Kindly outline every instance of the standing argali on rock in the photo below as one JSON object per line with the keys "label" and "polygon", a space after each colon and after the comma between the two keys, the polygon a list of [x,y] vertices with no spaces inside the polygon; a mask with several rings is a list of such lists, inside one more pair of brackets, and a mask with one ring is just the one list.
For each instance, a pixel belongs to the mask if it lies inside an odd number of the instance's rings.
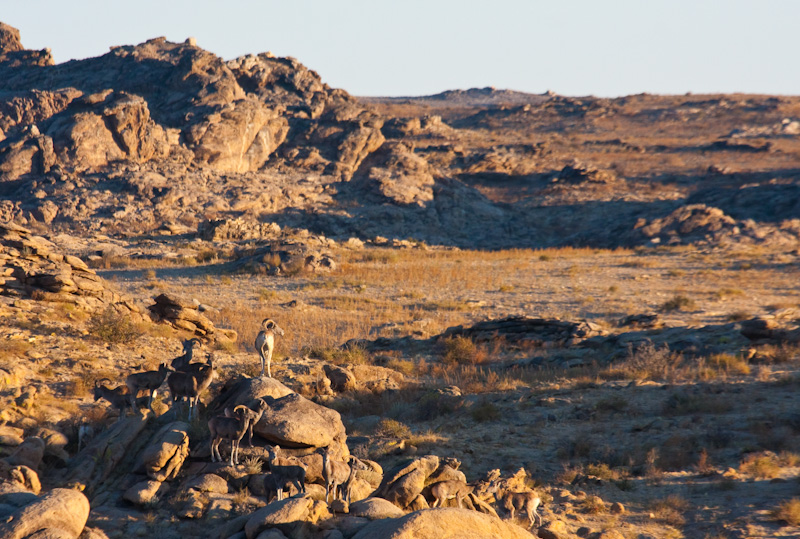
{"label": "standing argali on rock", "polygon": [[239,405],[234,410],[235,417],[216,416],[209,420],[208,424],[211,440],[211,454],[212,462],[218,461],[222,462],[222,458],[219,452],[219,445],[223,439],[230,440],[231,444],[230,466],[238,464],[238,451],[240,441],[247,430],[249,422],[249,417],[245,411],[246,407],[243,405]]}
{"label": "standing argali on rock", "polygon": [[140,390],[145,390],[149,391],[148,408],[153,412],[152,402],[157,390],[163,383],[167,376],[173,369],[165,363],[159,366],[158,371],[148,371],[136,373],[128,375],[125,382],[130,394],[131,406],[136,410],[136,400]]}
{"label": "standing argali on rock", "polygon": [[189,401],[189,421],[193,416],[197,418],[200,394],[208,387],[216,374],[213,364],[213,357],[209,357],[208,364],[196,363],[186,365],[182,370],[171,373],[167,380],[171,395],[173,405],[185,398]]}
{"label": "standing argali on rock", "polygon": [[339,492],[339,499],[343,498],[342,492],[340,487],[345,483],[350,475],[351,470],[347,463],[332,459],[329,447],[318,448],[317,452],[321,454],[322,458],[322,474],[325,482],[326,494],[326,503],[330,503],[329,499],[331,492],[335,501]]}
{"label": "standing argali on rock", "polygon": [[271,360],[274,348],[274,341],[275,335],[284,336],[284,331],[271,319],[267,318],[262,321],[261,326],[261,330],[258,334],[255,340],[255,347],[259,354],[261,359],[261,376],[263,377],[265,373],[265,365],[267,376],[271,378]]}
{"label": "standing argali on rock", "polygon": [[185,371],[191,362],[193,358],[194,347],[200,345],[201,341],[196,338],[193,338],[182,341],[183,349],[183,354],[173,359],[170,364],[175,371]]}
{"label": "standing argali on rock", "polygon": [[[252,439],[253,435],[253,428],[255,424],[257,424],[268,407],[268,404],[262,399],[257,399],[256,411],[246,406],[244,412],[249,416],[248,437],[248,446],[253,447]],[[228,407],[224,411],[224,415],[227,417],[235,417],[234,408]]]}
{"label": "standing argali on rock", "polygon": [[268,450],[270,471],[273,477],[277,492],[277,497],[279,501],[284,499],[284,491],[287,485],[291,484],[295,486],[299,493],[305,493],[305,479],[307,470],[302,463],[294,459],[281,457],[280,454],[281,448],[277,444],[273,448]]}
{"label": "standing argali on rock", "polygon": [[105,385],[100,385],[96,379],[93,392],[95,402],[102,398],[109,402],[111,405],[119,411],[119,415],[118,420],[122,420],[127,414],[127,410],[130,405],[130,400],[127,392],[125,386],[120,386],[113,388],[106,387]]}

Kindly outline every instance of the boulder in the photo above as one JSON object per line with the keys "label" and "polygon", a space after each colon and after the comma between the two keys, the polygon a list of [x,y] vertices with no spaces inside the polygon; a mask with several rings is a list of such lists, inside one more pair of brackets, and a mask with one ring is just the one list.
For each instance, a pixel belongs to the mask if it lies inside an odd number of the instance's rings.
{"label": "boulder", "polygon": [[382,498],[371,497],[351,503],[349,507],[350,513],[355,516],[367,518],[371,520],[402,517],[406,514],[394,504]]}
{"label": "boulder", "polygon": [[285,140],[289,129],[288,121],[280,115],[281,111],[270,108],[254,99],[249,99],[227,104],[216,112],[207,116],[184,131],[185,138],[197,161],[217,171],[243,173],[255,171],[265,164],[269,157]]}
{"label": "boulder", "polygon": [[35,436],[26,438],[11,454],[3,459],[7,463],[12,466],[24,466],[29,468],[34,471],[37,471],[45,452],[46,443],[40,438]]}
{"label": "boulder", "polygon": [[180,470],[183,463],[189,452],[189,439],[188,432],[189,426],[186,422],[177,421],[168,424],[163,427],[153,436],[148,444],[142,451],[134,468],[144,472],[152,479],[158,481],[167,481],[175,478]]}
{"label": "boulder", "polygon": [[66,435],[58,431],[45,428],[40,428],[36,431],[36,435],[42,439],[45,443],[45,455],[53,456],[65,462],[69,459],[69,456],[65,449],[69,441]]}
{"label": "boulder", "polygon": [[184,486],[185,489],[193,489],[201,492],[205,492],[225,494],[229,492],[229,486],[227,481],[221,477],[215,474],[203,474],[189,480]]}
{"label": "boulder", "polygon": [[26,466],[12,466],[4,461],[0,461],[0,494],[19,493],[29,493],[37,495],[41,492],[41,484],[37,473]]}
{"label": "boulder", "polygon": [[93,439],[88,446],[73,459],[68,477],[68,482],[83,484],[90,492],[95,485],[107,479],[129,452],[129,448],[138,440],[143,429],[152,415],[148,412],[143,415],[135,414],[118,421]]}
{"label": "boulder", "polygon": [[7,539],[21,539],[29,536],[38,530],[61,530],[63,536],[75,539],[81,534],[88,518],[90,507],[89,501],[82,493],[76,490],[56,488],[35,501],[16,511],[0,525],[0,537]]}
{"label": "boulder", "polygon": [[264,377],[251,378],[247,377],[240,377],[227,384],[213,401],[207,406],[212,413],[222,414],[226,408],[233,408],[238,405],[250,406],[263,397],[282,398],[295,392],[274,378]]}
{"label": "boulder", "polygon": [[135,505],[144,506],[151,504],[159,498],[164,493],[168,490],[168,485],[160,481],[150,480],[134,484],[123,493],[123,499],[127,500]]}
{"label": "boulder", "polygon": [[337,392],[342,392],[354,390],[357,382],[354,373],[346,368],[338,366],[325,364],[323,367],[326,377],[330,380],[332,389]]}
{"label": "boulder", "polygon": [[345,430],[340,414],[336,411],[317,404],[295,393],[292,393],[279,398],[263,397],[269,406],[260,420],[254,427],[254,432],[262,437],[283,447],[325,447],[338,444],[346,452],[345,441],[346,437]]}
{"label": "boulder", "polygon": [[439,456],[429,455],[409,462],[402,463],[386,474],[377,492],[379,496],[388,500],[401,508],[406,508],[422,491],[426,485],[426,480],[439,466]]}
{"label": "boulder", "polygon": [[426,538],[449,539],[493,539],[501,537],[505,539],[531,539],[535,536],[520,527],[485,514],[465,509],[451,508],[438,508],[413,512],[400,518],[374,521],[361,529],[353,539],[366,539],[379,537],[383,539],[415,539]]}
{"label": "boulder", "polygon": [[248,520],[245,526],[245,532],[248,539],[253,539],[264,530],[270,528],[276,528],[288,536],[292,537],[302,534],[306,534],[310,528],[320,520],[331,516],[324,502],[315,501],[305,497],[291,498],[273,502],[254,512]]}

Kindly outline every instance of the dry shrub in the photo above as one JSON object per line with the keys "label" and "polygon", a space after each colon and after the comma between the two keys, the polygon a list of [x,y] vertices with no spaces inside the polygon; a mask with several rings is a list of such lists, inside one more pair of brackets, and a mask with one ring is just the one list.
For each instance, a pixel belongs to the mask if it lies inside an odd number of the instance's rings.
{"label": "dry shrub", "polygon": [[444,347],[443,362],[446,364],[476,364],[483,363],[488,358],[485,350],[474,343],[470,338],[460,336],[456,336],[444,340]]}
{"label": "dry shrub", "polygon": [[474,420],[480,422],[491,421],[495,421],[499,420],[501,416],[501,412],[499,408],[489,401],[484,400],[475,405],[471,411],[471,415]]}
{"label": "dry shrub", "polygon": [[659,309],[664,312],[670,312],[678,310],[695,310],[697,307],[696,303],[689,297],[682,295],[676,295],[661,305]]}
{"label": "dry shrub", "polygon": [[100,340],[112,343],[127,343],[131,342],[141,335],[142,331],[132,322],[129,316],[117,312],[112,306],[108,306],[105,310],[92,316],[88,324],[88,330],[91,335]]}
{"label": "dry shrub", "polygon": [[769,451],[763,453],[751,454],[744,458],[739,466],[739,471],[753,476],[760,479],[771,479],[780,475],[781,471],[781,464],[777,456]]}
{"label": "dry shrub", "polygon": [[411,436],[411,431],[408,426],[396,420],[388,418],[383,418],[378,424],[376,431],[377,436],[405,439]]}
{"label": "dry shrub", "polygon": [[657,520],[665,524],[675,527],[681,527],[685,525],[685,519],[683,515],[689,506],[689,502],[678,495],[670,495],[665,498],[660,500],[654,500],[648,504],[649,509],[654,515]]}
{"label": "dry shrub", "polygon": [[718,395],[696,394],[682,391],[674,393],[667,398],[662,410],[665,415],[687,415],[700,413],[719,414],[729,412],[732,408],[731,402],[723,396]]}
{"label": "dry shrub", "polygon": [[622,477],[620,472],[611,468],[607,463],[600,463],[598,464],[587,464],[584,469],[584,472],[588,475],[594,476],[600,479],[612,481],[618,480]]}
{"label": "dry shrub", "polygon": [[751,371],[750,366],[744,358],[738,355],[734,355],[725,353],[714,354],[708,358],[708,363],[718,370],[728,374],[748,375]]}
{"label": "dry shrub", "polygon": [[796,526],[800,525],[800,499],[796,498],[791,498],[793,499],[781,503],[777,508],[773,510],[772,515],[776,520],[786,523],[789,526]]}
{"label": "dry shrub", "polygon": [[606,506],[604,501],[598,496],[591,495],[586,497],[583,501],[581,505],[584,512],[590,514],[598,514],[606,512]]}
{"label": "dry shrub", "polygon": [[369,353],[362,347],[355,345],[339,348],[312,348],[305,351],[308,356],[313,358],[322,360],[335,365],[353,364],[358,365],[368,364],[370,359]]}

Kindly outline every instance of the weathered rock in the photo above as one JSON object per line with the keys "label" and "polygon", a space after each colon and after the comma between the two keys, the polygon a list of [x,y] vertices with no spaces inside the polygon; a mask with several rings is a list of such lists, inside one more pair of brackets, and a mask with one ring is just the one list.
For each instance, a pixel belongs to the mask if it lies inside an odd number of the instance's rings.
{"label": "weathered rock", "polygon": [[41,492],[41,484],[37,473],[29,467],[16,465],[16,466],[9,465],[6,461],[0,461],[0,494],[19,493],[29,493],[37,495]]}
{"label": "weathered rock", "polygon": [[275,378],[263,377],[241,377],[229,381],[219,394],[209,405],[209,409],[214,413],[221,413],[227,408],[233,408],[238,405],[251,406],[261,398],[270,397],[277,399],[295,393]]}
{"label": "weathered rock", "polygon": [[366,159],[361,167],[367,170],[365,182],[384,197],[397,204],[408,205],[414,204],[421,206],[433,200],[433,187],[435,182],[432,168],[426,160],[414,154],[413,149],[402,143],[394,142],[385,144]]}
{"label": "weathered rock", "polygon": [[151,504],[159,498],[162,494],[168,490],[168,485],[160,481],[149,480],[134,484],[123,493],[123,499],[140,506],[146,506]]}
{"label": "weathered rock", "polygon": [[351,514],[355,516],[367,518],[371,520],[389,518],[397,518],[405,515],[404,511],[391,502],[382,498],[372,497],[351,503],[349,508]]}
{"label": "weathered rock", "polygon": [[187,489],[193,489],[202,492],[206,492],[226,494],[229,490],[229,486],[227,481],[221,477],[215,474],[203,474],[188,481],[183,487]]}
{"label": "weathered rock", "polygon": [[283,447],[325,447],[333,445],[344,446],[346,436],[344,427],[339,413],[331,409],[317,404],[295,393],[292,393],[276,399],[268,396],[263,397],[268,406],[261,419],[254,427],[254,433]]}
{"label": "weathered rock", "polygon": [[255,100],[243,100],[228,104],[203,120],[189,127],[184,133],[189,146],[193,151],[197,160],[220,172],[248,172],[258,170],[285,139],[288,131],[288,121],[279,115],[280,111],[269,108]]}
{"label": "weathered rock", "polygon": [[323,367],[326,377],[330,380],[332,389],[337,392],[342,392],[354,390],[356,387],[357,382],[354,374],[349,369],[334,365],[325,364]]}
{"label": "weathered rock", "polygon": [[7,539],[21,539],[30,535],[36,531],[46,529],[60,530],[68,537],[75,539],[81,534],[88,518],[90,507],[88,499],[80,491],[56,488],[30,504],[14,512],[4,523],[0,523],[0,537]]}
{"label": "weathered rock", "polygon": [[40,464],[45,453],[46,443],[40,438],[35,436],[26,438],[11,454],[3,459],[7,463],[11,466],[25,466],[36,472]]}
{"label": "weathered rock", "polygon": [[150,413],[142,415],[133,415],[119,421],[94,438],[86,448],[74,458],[68,476],[68,482],[82,484],[91,492],[96,485],[106,480],[129,452],[129,448],[137,441],[148,420],[153,417]]}
{"label": "weathered rock", "polygon": [[292,537],[305,533],[321,519],[331,517],[323,502],[319,502],[303,497],[298,497],[274,502],[258,510],[251,515],[245,526],[245,531],[248,539],[253,539],[262,531],[269,528],[276,528],[288,536]]}
{"label": "weathered rock", "polygon": [[383,481],[377,491],[379,496],[388,500],[401,508],[407,507],[422,491],[426,484],[427,479],[439,466],[439,458],[433,454],[400,464],[385,474]]}
{"label": "weathered rock", "polygon": [[189,425],[179,420],[168,424],[161,428],[151,439],[147,447],[142,450],[134,467],[135,470],[142,470],[152,479],[158,481],[168,481],[175,478],[189,453],[189,438],[188,433]]}
{"label": "weathered rock", "polygon": [[467,538],[472,539],[494,539],[499,537],[511,539],[534,538],[530,533],[517,526],[488,515],[464,509],[452,508],[438,508],[414,512],[400,518],[375,521],[361,529],[353,539],[367,539],[377,537],[385,539],[409,539],[427,537],[433,537],[441,539]]}

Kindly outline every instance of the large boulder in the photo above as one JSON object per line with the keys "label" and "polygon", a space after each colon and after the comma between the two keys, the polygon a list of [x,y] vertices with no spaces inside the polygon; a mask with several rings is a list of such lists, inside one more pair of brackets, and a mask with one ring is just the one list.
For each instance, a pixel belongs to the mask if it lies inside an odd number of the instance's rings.
{"label": "large boulder", "polygon": [[177,421],[168,424],[161,428],[151,439],[149,443],[140,454],[136,465],[133,469],[143,471],[152,479],[156,481],[167,481],[175,478],[189,453],[189,426],[186,422]]}
{"label": "large boulder", "polygon": [[73,483],[83,484],[90,492],[95,486],[104,481],[116,470],[118,465],[129,453],[129,448],[138,441],[142,431],[152,416],[149,412],[143,415],[135,414],[124,419],[118,421],[101,434],[95,437],[83,451],[74,457],[67,480]]}
{"label": "large boulder", "polygon": [[440,460],[436,455],[429,455],[402,463],[386,474],[377,492],[379,496],[388,500],[402,509],[408,507],[422,492],[427,483],[427,479],[439,468]]}
{"label": "large boulder", "polygon": [[59,530],[63,537],[75,539],[81,534],[88,518],[90,507],[88,499],[78,490],[56,488],[29,504],[17,510],[0,525],[0,537],[7,539],[21,539],[27,537],[40,530]]}
{"label": "large boulder", "polygon": [[367,518],[371,520],[402,517],[406,514],[394,504],[382,498],[371,497],[351,503],[349,509],[351,515]]}
{"label": "large boulder", "polygon": [[253,539],[266,529],[277,528],[289,537],[304,536],[308,535],[308,530],[320,520],[325,519],[331,516],[325,503],[305,497],[298,498],[290,498],[274,502],[254,512],[248,520],[245,526],[245,531],[247,539]]}
{"label": "large boulder", "polygon": [[227,384],[220,393],[209,405],[209,411],[220,414],[227,408],[233,408],[238,405],[250,406],[260,399],[266,397],[271,397],[277,399],[294,393],[292,390],[274,378],[264,377],[258,377],[254,378],[242,377]]}
{"label": "large boulder", "polygon": [[0,495],[15,493],[30,493],[37,496],[41,490],[41,484],[37,473],[33,470],[26,466],[13,466],[4,461],[0,461]]}
{"label": "large boulder", "polygon": [[280,111],[269,108],[256,100],[243,100],[225,105],[218,112],[206,116],[203,121],[193,125],[184,132],[186,139],[194,153],[196,160],[218,171],[244,173],[258,170],[285,139],[289,128],[288,121],[280,115]]}
{"label": "large boulder", "polygon": [[296,393],[292,393],[279,398],[263,397],[268,406],[261,419],[254,427],[254,432],[262,437],[283,447],[317,447],[338,446],[342,449],[341,453],[346,454],[345,442],[346,438],[345,428],[341,420],[340,414],[334,410],[317,404]]}
{"label": "large boulder", "polygon": [[27,438],[8,456],[2,459],[11,466],[24,466],[36,472],[40,464],[45,453],[46,442],[37,436]]}
{"label": "large boulder", "polygon": [[400,518],[374,521],[364,527],[355,535],[353,539],[366,539],[379,537],[383,539],[421,539],[426,538],[447,539],[493,539],[497,538],[510,539],[531,539],[535,537],[520,527],[492,516],[465,509],[451,508],[437,508],[415,512]]}
{"label": "large boulder", "polygon": [[356,388],[357,381],[355,376],[352,371],[344,367],[325,364],[323,367],[326,377],[330,380],[332,389],[337,392],[343,392],[353,390]]}
{"label": "large boulder", "polygon": [[133,485],[123,493],[123,499],[136,505],[143,506],[151,504],[155,501],[164,493],[168,490],[168,485],[160,481],[148,480]]}

